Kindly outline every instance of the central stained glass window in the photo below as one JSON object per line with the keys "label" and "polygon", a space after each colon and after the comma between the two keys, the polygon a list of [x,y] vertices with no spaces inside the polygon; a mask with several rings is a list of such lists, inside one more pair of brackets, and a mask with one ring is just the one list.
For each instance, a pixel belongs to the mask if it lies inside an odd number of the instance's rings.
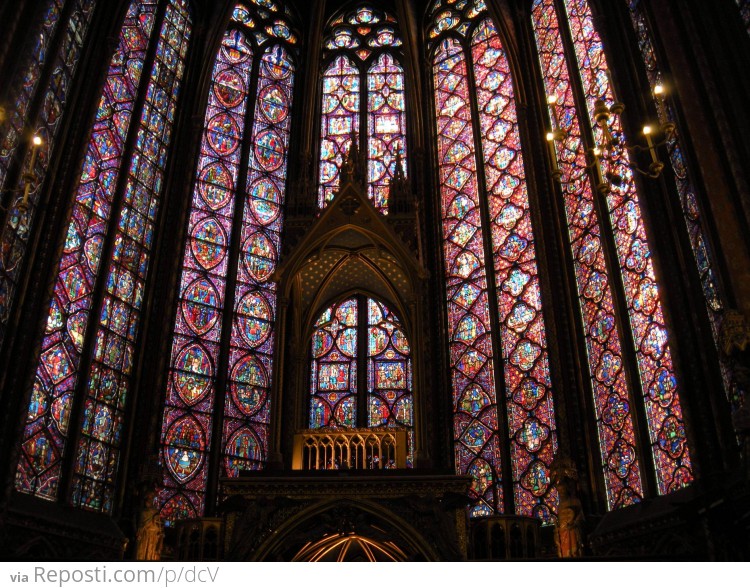
{"label": "central stained glass window", "polygon": [[410,347],[400,321],[386,305],[374,299],[358,295],[331,306],[322,313],[316,322],[312,337],[309,418],[309,428],[399,427],[407,430],[408,440],[407,465],[412,468],[414,449],[414,404],[412,390],[412,367]]}

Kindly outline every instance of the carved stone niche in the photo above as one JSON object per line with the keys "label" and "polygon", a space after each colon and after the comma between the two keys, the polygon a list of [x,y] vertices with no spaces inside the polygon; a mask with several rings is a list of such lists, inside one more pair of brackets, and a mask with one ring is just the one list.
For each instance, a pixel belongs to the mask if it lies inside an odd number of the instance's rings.
{"label": "carved stone niche", "polygon": [[466,559],[466,495],[470,478],[455,475],[397,470],[378,471],[295,471],[273,474],[262,472],[248,472],[238,478],[224,479],[222,485],[226,500],[220,507],[224,517],[224,539],[225,559],[231,561],[325,561],[331,558],[337,561],[461,561]]}

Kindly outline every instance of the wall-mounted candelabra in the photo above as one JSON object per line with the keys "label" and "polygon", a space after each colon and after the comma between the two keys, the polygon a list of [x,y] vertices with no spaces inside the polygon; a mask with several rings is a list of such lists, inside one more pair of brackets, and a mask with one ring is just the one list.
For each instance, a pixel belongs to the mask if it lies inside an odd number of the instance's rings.
{"label": "wall-mounted candelabra", "polygon": [[[669,121],[644,125],[642,131],[645,143],[630,142],[625,140],[620,119],[626,106],[616,98],[610,78],[609,85],[613,98],[612,104],[608,106],[604,99],[595,100],[593,117],[596,125],[595,130],[595,146],[586,152],[586,169],[594,173],[597,191],[607,193],[615,186],[622,186],[626,179],[613,171],[621,164],[625,164],[634,171],[652,179],[658,179],[666,166],[660,161],[657,150],[668,143],[674,137],[675,125]],[[557,158],[556,144],[564,140],[568,134],[560,125],[558,111],[558,95],[549,95],[547,100],[552,120],[552,128],[546,135],[552,167],[552,178],[564,185]],[[651,160],[647,168],[643,169],[630,157],[624,157],[625,152],[637,153],[649,151]],[[667,91],[663,85],[658,85],[652,90],[660,112],[664,112],[664,99]]]}
{"label": "wall-mounted candelabra", "polygon": [[[31,142],[31,149],[28,164],[21,173],[21,178],[22,182],[19,188],[6,190],[9,194],[23,193],[23,197],[15,206],[22,212],[28,209],[30,196],[35,189],[38,183],[38,177],[35,168],[39,150],[43,143],[42,138],[38,135],[33,135]],[[15,205],[11,202],[11,206]]]}

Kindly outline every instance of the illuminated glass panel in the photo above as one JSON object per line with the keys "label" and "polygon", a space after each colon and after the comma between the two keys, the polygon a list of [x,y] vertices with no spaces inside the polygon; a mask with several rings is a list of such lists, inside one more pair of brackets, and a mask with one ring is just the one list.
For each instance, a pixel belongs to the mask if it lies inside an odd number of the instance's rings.
{"label": "illuminated glass panel", "polygon": [[327,309],[315,323],[316,328],[312,338],[311,383],[311,396],[309,412],[309,423],[311,428],[332,427],[355,427],[357,423],[357,391],[358,307],[356,298],[351,298]]}
{"label": "illuminated glass panel", "polygon": [[232,235],[236,196],[249,81],[253,63],[253,51],[244,33],[233,29],[225,34],[214,64],[189,222],[172,347],[166,402],[162,428],[163,487],[159,497],[163,515],[167,520],[198,516],[203,513],[209,450],[211,443],[219,357],[229,249]]}
{"label": "illuminated glass panel", "polygon": [[368,195],[374,206],[382,212],[386,212],[389,184],[395,171],[397,155],[401,155],[404,170],[406,166],[404,145],[406,121],[405,116],[404,80],[403,69],[390,54],[383,54],[368,71],[367,77],[368,95]]}
{"label": "illuminated glass panel", "polygon": [[[686,224],[693,254],[698,270],[711,324],[714,340],[718,344],[719,331],[724,305],[715,271],[714,258],[706,239],[701,217],[701,211],[693,181],[690,176],[676,123],[676,115],[668,100],[655,100],[660,123],[670,122],[676,125],[672,135],[667,141],[667,147],[679,198]],[[664,84],[664,78],[659,66],[641,0],[626,0],[630,10],[630,14],[650,85],[652,89]],[[723,354],[719,354],[723,379],[728,398],[735,407],[741,406],[743,399],[743,391],[734,380],[731,368]],[[750,20],[750,3],[748,3],[748,16]]]}
{"label": "illuminated glass panel", "polygon": [[[62,44],[52,62],[49,82],[44,91],[41,108],[36,118],[36,123],[29,125],[43,141],[33,165],[37,186],[29,195],[26,207],[20,206],[24,196],[22,180],[16,184],[18,192],[11,204],[0,239],[0,343],[4,337],[5,327],[20,271],[22,267],[39,197],[39,188],[44,180],[66,102],[95,3],[95,0],[76,0],[63,32]],[[21,95],[15,101],[15,108],[8,121],[9,125],[0,148],[0,193],[5,185],[6,173],[16,151],[32,94],[38,90],[39,73],[48,49],[47,44],[57,21],[61,1],[50,2],[44,17],[43,31],[30,37],[35,45],[34,49],[23,54],[31,57],[22,79],[12,82],[14,87],[20,88]],[[31,162],[31,152],[26,152],[21,169],[29,169]]]}
{"label": "illuminated glass panel", "polygon": [[116,229],[114,248],[107,267],[106,289],[95,337],[92,363],[88,377],[83,423],[76,457],[73,487],[73,504],[89,509],[110,512],[119,457],[124,414],[129,389],[144,290],[160,197],[175,111],[184,70],[184,62],[191,30],[191,20],[186,0],[173,0],[167,7],[159,38],[126,185],[124,199]]}
{"label": "illuminated glass panel", "polygon": [[[406,429],[408,438],[407,467],[413,467],[414,453],[414,403],[412,391],[412,367],[410,346],[400,321],[386,305],[371,298],[353,297],[327,308],[315,323],[317,327],[312,336],[309,423],[310,428],[332,427],[353,428],[358,426],[377,427],[396,427]],[[366,378],[365,389],[360,389],[358,379],[363,373]],[[364,406],[364,414],[358,414],[358,406]],[[359,322],[367,319],[366,330]]]}
{"label": "illuminated glass panel", "polygon": [[16,475],[16,490],[52,500],[57,496],[63,456],[68,436],[71,413],[89,314],[93,303],[93,290],[101,263],[103,245],[107,234],[115,188],[122,163],[123,147],[128,132],[149,39],[154,23],[156,0],[137,0],[130,4],[111,63],[84,160],[81,176],[75,193],[72,213],[55,281],[54,292],[41,345],[41,358],[35,374],[33,390],[21,443],[21,454]]}
{"label": "illuminated glass panel", "polygon": [[385,305],[372,299],[368,299],[368,340],[367,344],[368,354],[367,372],[368,384],[368,426],[372,427],[393,426],[407,429],[408,441],[407,467],[413,467],[414,455],[414,432],[413,427],[414,401],[412,391],[412,367],[410,346],[399,320]]}
{"label": "illuminated glass panel", "polygon": [[[203,515],[207,487],[216,480],[208,479],[209,465],[216,462],[220,476],[238,476],[240,471],[261,469],[266,462],[269,442],[270,400],[275,341],[276,285],[271,279],[280,254],[294,75],[294,64],[288,48],[297,41],[287,22],[278,19],[279,6],[272,1],[252,0],[258,9],[246,3],[235,6],[230,30],[226,33],[215,62],[190,217],[173,343],[166,404],[162,424],[162,449],[163,483],[159,498],[162,516],[170,526],[175,520]],[[244,128],[247,118],[252,119],[252,128]]]}
{"label": "illuminated glass panel", "polygon": [[270,417],[270,388],[275,340],[273,329],[276,306],[276,285],[270,278],[276,267],[281,246],[282,214],[291,119],[290,115],[294,70],[289,54],[279,45],[266,50],[261,60],[252,138],[253,149],[250,155],[244,213],[241,234],[241,251],[238,267],[222,439],[224,475],[235,476],[243,469],[259,469],[264,462],[268,446],[268,428]]}
{"label": "illuminated glass panel", "polygon": [[491,228],[488,232],[491,239],[498,309],[511,454],[511,470],[514,487],[515,513],[551,521],[556,508],[556,492],[551,488],[549,472],[556,452],[557,442],[549,363],[534,240],[510,67],[496,29],[490,20],[483,20],[473,32],[472,52],[487,199]]}
{"label": "illuminated glass panel", "polygon": [[[402,167],[406,172],[406,130],[404,73],[397,54],[402,43],[393,17],[377,9],[364,5],[351,10],[333,21],[329,26],[323,40],[325,62],[330,64],[323,75],[321,139],[318,204],[322,209],[333,197],[340,185],[340,173],[354,137],[361,152],[366,152],[368,198],[379,211],[386,215],[390,181],[395,173],[397,156],[402,158]],[[360,96],[366,87],[366,96]]]}
{"label": "illuminated glass panel", "polygon": [[[688,485],[693,479],[690,456],[670,346],[659,293],[635,184],[627,150],[620,150],[609,170],[625,179],[621,185],[613,185],[606,198],[622,277],[642,387],[652,451],[656,469],[659,493],[666,494]],[[609,105],[614,101],[607,74],[607,61],[586,0],[565,0],[565,6],[590,118],[594,127],[594,102],[602,97]],[[615,116],[611,121],[612,131],[622,134],[621,121]],[[596,144],[603,144],[602,130],[595,127]]]}
{"label": "illuminated glass panel", "polygon": [[563,182],[562,191],[585,335],[594,399],[600,451],[609,507],[614,509],[639,501],[643,495],[640,466],[637,455],[631,403],[624,371],[620,337],[618,332],[608,271],[602,247],[601,230],[594,201],[594,194],[587,177],[586,160],[572,88],[553,0],[535,0],[532,11],[532,20],[547,94],[557,96],[556,111],[560,127],[566,134],[565,139],[555,145]]}
{"label": "illuminated glass panel", "polygon": [[501,460],[497,401],[490,321],[490,303],[487,291],[487,273],[480,213],[477,167],[468,82],[466,56],[457,41],[447,38],[439,44],[433,65],[438,142],[438,157],[448,305],[448,325],[450,336],[450,356],[454,409],[454,431],[456,466],[459,473],[472,475],[473,481],[469,494],[475,501],[471,511],[474,516],[489,515],[503,512],[504,506],[501,483]]}
{"label": "illuminated glass panel", "polygon": [[341,55],[326,69],[323,78],[323,96],[321,125],[320,184],[318,199],[318,204],[321,209],[331,200],[340,182],[340,171],[351,144],[352,137],[359,135],[360,86],[359,70],[348,57]]}

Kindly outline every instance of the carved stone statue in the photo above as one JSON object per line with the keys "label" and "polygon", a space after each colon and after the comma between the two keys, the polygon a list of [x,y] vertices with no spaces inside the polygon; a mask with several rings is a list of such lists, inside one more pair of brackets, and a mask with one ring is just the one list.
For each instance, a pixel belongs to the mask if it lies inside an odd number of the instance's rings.
{"label": "carved stone statue", "polygon": [[583,556],[583,512],[582,505],[577,495],[577,472],[571,460],[567,457],[559,456],[553,465],[551,471],[552,483],[556,486],[559,496],[558,521],[555,530],[555,541],[559,558],[578,558]]}
{"label": "carved stone statue", "polygon": [[136,535],[136,559],[140,561],[157,561],[161,559],[161,553],[164,536],[163,524],[158,511],[155,506],[155,492],[151,490],[145,495],[144,505],[140,513],[138,527]]}

